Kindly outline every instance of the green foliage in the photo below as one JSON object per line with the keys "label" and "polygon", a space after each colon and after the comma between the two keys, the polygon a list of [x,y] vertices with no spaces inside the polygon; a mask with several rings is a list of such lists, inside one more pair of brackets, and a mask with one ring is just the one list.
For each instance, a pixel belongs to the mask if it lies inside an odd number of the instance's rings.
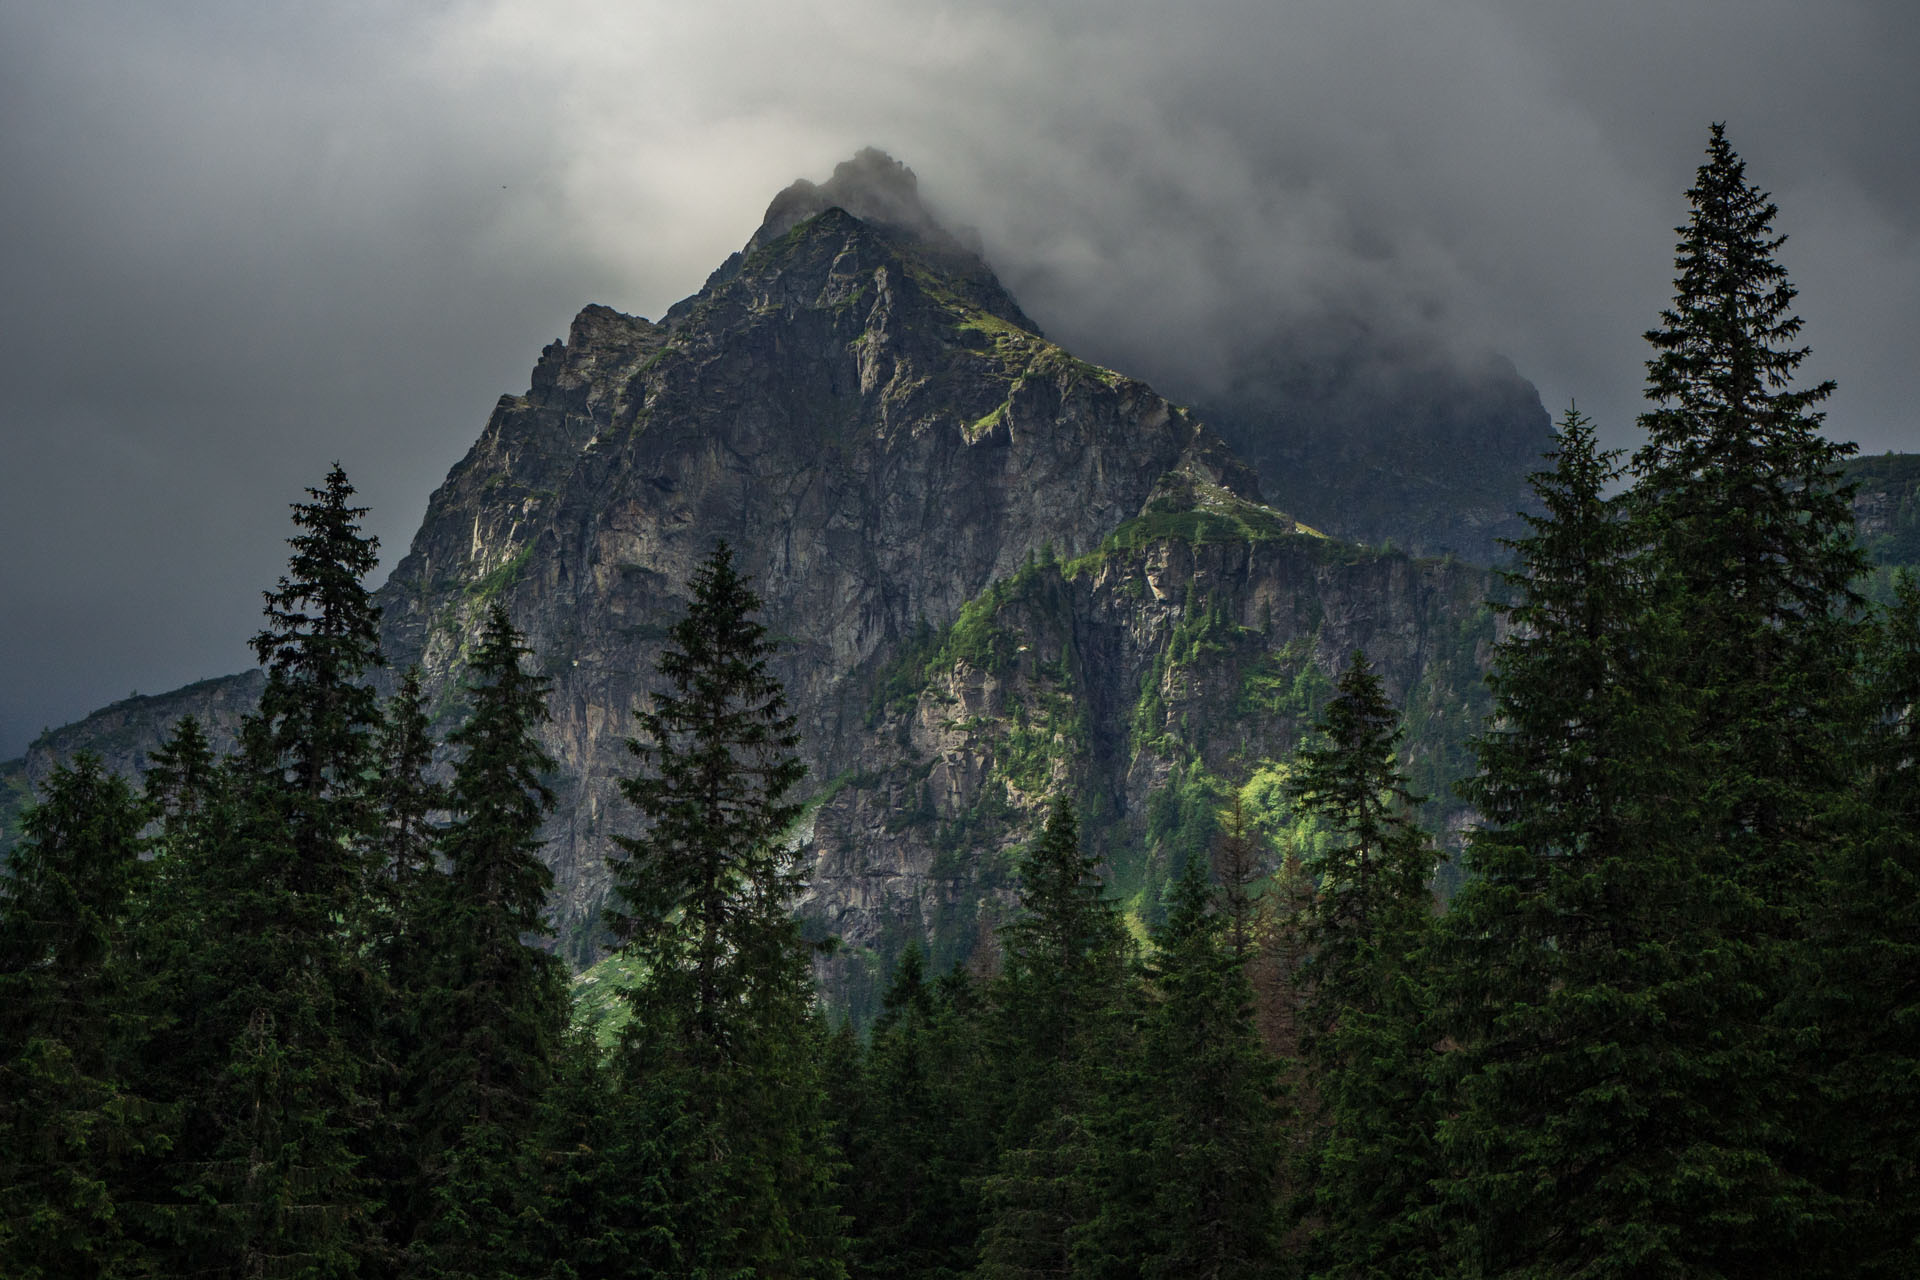
{"label": "green foliage", "polygon": [[141,983],[131,930],[131,907],[150,879],[141,832],[149,814],[124,780],[105,773],[98,758],[84,754],[51,774],[42,802],[28,809],[0,908],[0,1260],[7,1274],[29,1280],[139,1273],[147,1263],[138,1235],[138,1157],[166,1145],[161,1115],[123,1083]]}
{"label": "green foliage", "polygon": [[500,565],[474,581],[467,588],[468,597],[475,605],[491,605],[499,595],[518,581],[526,569],[534,550],[533,542],[528,542]]}
{"label": "green foliage", "polygon": [[241,757],[225,765],[196,817],[174,824],[163,859],[164,905],[152,939],[164,968],[166,1038],[149,1050],[155,1089],[182,1100],[188,1113],[162,1184],[180,1189],[184,1199],[167,1206],[170,1262],[240,1271],[346,1272],[379,1247],[371,1196],[360,1169],[367,1119],[378,1089],[366,1058],[385,997],[364,947],[372,809],[367,786],[380,714],[365,677],[379,659],[376,611],[361,581],[376,561],[375,542],[360,535],[351,487],[337,465],[307,503],[295,504],[289,571],[266,596],[268,623],[253,644],[268,673],[258,712],[243,724]]}
{"label": "green foliage", "polygon": [[573,1025],[587,1035],[602,1052],[609,1051],[617,1045],[632,1015],[631,1005],[624,992],[640,978],[642,970],[630,956],[615,952],[576,974],[571,981]]}
{"label": "green foliage", "polygon": [[[1650,339],[1648,441],[1634,456],[1625,497],[1607,497],[1618,471],[1578,414],[1567,415],[1554,471],[1536,481],[1546,511],[1521,543],[1509,634],[1495,660],[1496,726],[1479,745],[1482,771],[1471,792],[1486,820],[1468,855],[1478,876],[1447,921],[1438,964],[1447,1028],[1464,1046],[1448,1065],[1454,1096],[1444,1139],[1459,1169],[1445,1190],[1462,1229],[1454,1249],[1480,1274],[1855,1274],[1864,1253],[1884,1267],[1900,1196],[1842,1226],[1824,1152],[1838,1132],[1832,1080],[1810,1087],[1834,1051],[1806,989],[1827,962],[1809,934],[1821,881],[1848,831],[1848,796],[1861,778],[1857,660],[1867,646],[1850,586],[1864,570],[1838,468],[1849,451],[1817,433],[1829,384],[1795,385],[1803,349],[1767,200],[1715,125],[1679,245],[1675,301]],[[1882,1012],[1865,985],[1848,997]]]}
{"label": "green foliage", "polygon": [[1808,1010],[1826,1039],[1814,1125],[1800,1126],[1813,1133],[1825,1189],[1837,1199],[1840,1222],[1834,1268],[1865,1276],[1911,1275],[1920,1263],[1920,1176],[1911,1157],[1920,1142],[1920,931],[1920,681],[1920,585],[1905,571],[1895,580],[1895,601],[1876,621],[1865,683],[1871,727],[1846,833],[1826,888],[1827,909],[1815,921],[1814,940],[1821,963]]}
{"label": "green foliage", "polygon": [[1215,910],[1205,858],[1188,861],[1175,886],[1165,926],[1156,931],[1147,980],[1152,996],[1144,1030],[1143,1071],[1147,1118],[1143,1133],[1144,1187],[1151,1187],[1145,1233],[1120,1245],[1144,1277],[1249,1277],[1270,1275],[1277,1255],[1281,1114],[1277,1106],[1278,1064],[1261,1046],[1252,1017],[1252,988],[1229,936],[1229,918]]}
{"label": "green foliage", "polygon": [[1312,659],[1319,639],[1317,633],[1291,638],[1279,648],[1264,651],[1257,660],[1246,668],[1243,678],[1240,707],[1246,714],[1263,715],[1309,723],[1317,719],[1333,687],[1332,682]]}
{"label": "green foliage", "polygon": [[1597,1261],[1618,1271],[1652,1263],[1676,1243],[1651,1220],[1658,1181],[1682,1176],[1657,1135],[1668,1126],[1699,1121],[1694,1108],[1671,1084],[1708,1047],[1691,1028],[1707,942],[1698,919],[1674,896],[1702,888],[1687,872],[1695,853],[1685,832],[1666,825],[1649,800],[1679,790],[1668,769],[1681,724],[1652,710],[1651,660],[1677,638],[1646,620],[1633,530],[1617,498],[1618,456],[1598,449],[1590,421],[1570,409],[1560,425],[1554,468],[1533,478],[1542,514],[1531,519],[1532,536],[1516,543],[1507,639],[1496,652],[1491,678],[1497,717],[1476,746],[1482,768],[1467,790],[1483,817],[1465,853],[1471,878],[1443,923],[1435,968],[1443,1026],[1463,1047],[1445,1061],[1455,1112],[1441,1133],[1456,1168],[1447,1189],[1459,1253],[1490,1274],[1506,1274],[1544,1260],[1571,1269]]}
{"label": "green foliage", "polygon": [[1110,1068],[1125,1029],[1122,1000],[1130,943],[1115,906],[1106,897],[1092,858],[1082,851],[1073,807],[1065,798],[1056,798],[1042,834],[1020,863],[1020,913],[1000,931],[1005,966],[993,990],[992,1032],[999,1071],[997,1128],[1003,1136],[993,1170],[981,1183],[984,1216],[977,1275],[1007,1277],[1065,1273],[1097,1221],[1103,1186],[1110,1178],[1094,1131],[1113,1112]]}
{"label": "green foliage", "polygon": [[448,740],[459,756],[447,797],[452,817],[438,839],[446,872],[431,878],[427,916],[411,943],[431,958],[420,1000],[421,1033],[410,1073],[415,1102],[410,1126],[421,1168],[417,1215],[409,1245],[424,1274],[478,1275],[498,1273],[517,1246],[528,1147],[570,1012],[559,960],[529,942],[548,933],[541,913],[552,884],[551,870],[538,858],[540,826],[553,801],[543,777],[554,767],[536,737],[545,716],[546,679],[522,668],[529,652],[497,603],[491,610],[468,674],[471,715]]}
{"label": "green foliage", "polygon": [[1796,381],[1806,350],[1772,224],[1777,208],[1745,179],[1744,166],[1715,125],[1678,247],[1675,302],[1649,337],[1647,442],[1634,456],[1633,514],[1653,558],[1653,609],[1685,620],[1686,642],[1664,653],[1657,674],[1686,717],[1678,764],[1693,779],[1688,827],[1699,865],[1713,878],[1697,887],[1716,1017],[1742,1048],[1723,1062],[1720,1085],[1738,1101],[1673,1129],[1674,1139],[1709,1146],[1726,1187],[1711,1229],[1695,1229],[1686,1247],[1719,1266],[1744,1258],[1776,1267],[1813,1239],[1823,1214],[1789,1150],[1803,1091],[1792,1068],[1811,1032],[1786,1011],[1826,848],[1820,832],[1854,781],[1856,674],[1866,639],[1852,585],[1865,571],[1839,466],[1854,449],[1822,437],[1820,405],[1833,387]]}
{"label": "green foliage", "polygon": [[987,1072],[979,1038],[977,993],[962,973],[937,982],[927,979],[923,955],[917,946],[908,946],[895,968],[865,1053],[856,1057],[855,1095],[841,1102],[842,1143],[849,1162],[845,1201],[853,1232],[852,1274],[864,1277],[958,1276],[972,1269],[981,1222],[977,1180],[989,1167],[992,1147],[980,1085]]}
{"label": "green foliage", "polygon": [[733,567],[731,550],[722,542],[694,576],[689,607],[658,662],[662,679],[628,746],[645,771],[622,781],[622,791],[647,823],[640,836],[622,837],[612,866],[619,902],[608,918],[637,972],[625,993],[634,1015],[621,1040],[622,1072],[631,1084],[644,1079],[686,1127],[683,1164],[663,1192],[694,1248],[689,1269],[753,1270],[828,1277],[841,1274],[840,1221],[829,1196],[836,1165],[825,1143],[825,1118],[811,1012],[809,952],[791,912],[801,877],[798,854],[783,839],[803,808],[788,797],[804,774],[783,689],[766,669],[774,645],[753,615],[760,602]]}
{"label": "green foliage", "polygon": [[1429,1201],[1427,1181],[1438,1169],[1432,1146],[1433,1101],[1426,1087],[1426,998],[1419,972],[1433,914],[1427,882],[1434,863],[1431,842],[1411,816],[1420,799],[1409,792],[1398,762],[1399,720],[1362,653],[1355,653],[1325,710],[1315,740],[1297,754],[1289,795],[1329,829],[1329,840],[1304,861],[1317,886],[1306,920],[1307,963],[1301,1036],[1308,1080],[1321,1109],[1305,1164],[1313,1215],[1320,1222],[1313,1255],[1333,1270],[1419,1269],[1407,1260],[1431,1251],[1431,1235],[1423,1223]]}
{"label": "green foliage", "polygon": [[[1290,538],[1298,532],[1295,523],[1288,517],[1272,509],[1227,496],[1210,505],[1151,504],[1143,514],[1123,523],[1102,542],[1100,556],[1131,553],[1163,541],[1180,541],[1196,547],[1227,543],[1256,543]],[[1084,567],[1074,562],[1076,570]]]}

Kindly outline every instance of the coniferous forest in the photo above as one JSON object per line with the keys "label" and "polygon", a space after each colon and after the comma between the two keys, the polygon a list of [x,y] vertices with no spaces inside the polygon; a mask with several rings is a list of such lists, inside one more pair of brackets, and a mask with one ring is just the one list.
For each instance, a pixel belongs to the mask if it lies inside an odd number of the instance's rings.
{"label": "coniferous forest", "polygon": [[1149,938],[1131,933],[1062,794],[1018,862],[1018,909],[985,954],[949,973],[907,950],[869,1027],[834,1020],[814,996],[812,942],[793,918],[805,868],[786,835],[802,813],[803,766],[756,596],[721,543],[696,575],[632,734],[608,936],[629,962],[625,1028],[609,1050],[573,1020],[566,969],[547,945],[545,677],[498,605],[471,644],[460,727],[436,744],[416,673],[377,697],[378,620],[364,581],[377,556],[338,467],[293,510],[292,553],[254,643],[267,685],[234,753],[216,759],[202,725],[182,719],[139,784],[83,755],[57,770],[29,814],[0,899],[0,1272],[9,1277],[617,1277],[1914,1276],[1920,1258],[1920,585],[1870,605],[1840,464],[1853,450],[1819,434],[1829,384],[1809,382],[1772,205],[1715,127],[1679,241],[1674,301],[1652,330],[1642,444],[1614,452],[1569,408],[1503,585],[1491,717],[1477,741],[1462,889],[1441,905],[1432,892],[1438,850],[1405,774],[1399,714],[1363,653],[1354,653],[1290,774],[1290,804],[1328,837],[1306,849],[1271,848],[1238,811],[1223,812],[1211,855],[1189,857]]}

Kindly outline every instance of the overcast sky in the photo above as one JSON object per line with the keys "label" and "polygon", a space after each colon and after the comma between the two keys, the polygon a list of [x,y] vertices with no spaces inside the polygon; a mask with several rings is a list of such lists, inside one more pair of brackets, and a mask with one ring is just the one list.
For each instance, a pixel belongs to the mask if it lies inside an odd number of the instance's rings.
{"label": "overcast sky", "polygon": [[1508,353],[1555,412],[1576,397],[1616,443],[1631,443],[1647,330],[1669,296],[1674,232],[1712,120],[1723,120],[1754,181],[1775,193],[1815,376],[1838,379],[1829,429],[1871,451],[1920,448],[1920,8],[1911,1],[1625,0],[1579,5],[1502,0],[1217,3],[531,0],[420,3],[0,0],[0,754],[109,700],[247,666],[263,589],[284,567],[287,504],[338,458],[370,504],[389,568],[500,393],[523,391],[536,354],[589,301],[656,318],[750,235],[774,192],[875,144],[917,170],[924,196],[951,224],[972,227],[1024,307],[1057,338],[1100,362],[1202,386],[1279,325],[1338,309]]}

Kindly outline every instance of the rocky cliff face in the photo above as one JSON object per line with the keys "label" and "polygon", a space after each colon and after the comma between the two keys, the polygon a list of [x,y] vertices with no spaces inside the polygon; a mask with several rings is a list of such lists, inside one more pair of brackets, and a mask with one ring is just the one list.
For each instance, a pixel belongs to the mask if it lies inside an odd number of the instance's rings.
{"label": "rocky cliff face", "polygon": [[1484,572],[1454,563],[1409,560],[1299,533],[1253,506],[1203,489],[1193,503],[1165,499],[1109,537],[1098,552],[1073,560],[1036,560],[968,606],[956,624],[906,645],[870,692],[868,729],[811,821],[816,874],[803,914],[844,944],[828,966],[828,985],[855,1014],[875,1008],[891,963],[910,940],[929,947],[937,967],[981,957],[1012,898],[1011,872],[1018,848],[1031,839],[1053,793],[1076,795],[1090,846],[1101,852],[1109,885],[1138,927],[1161,920],[1163,894],[1189,857],[1208,857],[1222,806],[1240,794],[1251,822],[1279,845],[1305,837],[1279,793],[1290,755],[1319,714],[1338,672],[1355,649],[1365,649],[1408,712],[1409,762],[1417,786],[1437,794],[1428,818],[1443,831],[1464,815],[1446,787],[1466,769],[1465,733],[1487,709],[1481,677],[1494,635]]}
{"label": "rocky cliff face", "polygon": [[856,176],[869,198],[879,189],[888,220],[863,221],[837,205],[813,212],[821,187],[785,193],[746,250],[658,324],[589,307],[542,357],[527,394],[502,400],[477,445],[433,497],[421,532],[381,593],[387,651],[397,667],[419,661],[432,688],[451,688],[482,603],[502,599],[555,679],[550,744],[566,773],[552,842],[562,927],[581,939],[598,913],[609,833],[626,820],[615,784],[628,766],[629,710],[646,692],[665,627],[680,611],[682,586],[717,538],[729,541],[763,596],[768,626],[787,641],[777,671],[790,690],[815,780],[834,777],[860,756],[867,727],[862,680],[923,624],[938,625],[1045,547],[1066,558],[1086,554],[1140,509],[1170,472],[1254,501],[1252,476],[1202,424],[1132,379],[1080,362],[1043,339],[978,259],[916,224],[910,175],[899,167]]}
{"label": "rocky cliff face", "polygon": [[[554,679],[547,745],[561,765],[549,845],[562,947],[578,959],[592,951],[612,835],[634,827],[616,784],[631,766],[623,743],[691,571],[724,538],[761,592],[820,801],[807,834],[817,871],[806,914],[850,943],[828,976],[850,1004],[909,935],[951,960],[973,949],[1005,900],[1010,851],[1052,789],[1074,789],[1138,918],[1151,919],[1165,874],[1205,839],[1211,798],[1281,766],[1351,648],[1365,646],[1415,713],[1414,756],[1434,787],[1448,781],[1473,710],[1488,631],[1483,574],[1314,538],[1262,499],[1253,475],[1203,423],[1136,380],[1080,361],[1043,338],[977,255],[926,216],[907,170],[866,152],[822,185],[798,183],[773,201],[765,226],[694,295],[656,322],[589,306],[541,357],[526,393],[501,399],[479,440],[436,493],[411,548],[379,593],[389,660],[422,666],[443,731],[459,716],[458,680],[485,604],[503,601]],[[114,766],[134,769],[168,722],[187,710],[229,727],[256,687],[239,677],[106,711],[35,746],[29,776],[78,747],[114,743]]]}
{"label": "rocky cliff face", "polygon": [[1844,467],[1844,478],[1856,486],[1853,505],[1860,541],[1876,565],[1891,567],[1920,567],[1920,455],[1889,453],[1855,458]]}

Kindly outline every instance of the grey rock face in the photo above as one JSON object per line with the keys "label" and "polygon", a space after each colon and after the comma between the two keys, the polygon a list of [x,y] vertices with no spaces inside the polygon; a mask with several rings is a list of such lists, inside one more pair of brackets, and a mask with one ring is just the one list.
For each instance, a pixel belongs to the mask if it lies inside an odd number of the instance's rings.
{"label": "grey rock face", "polygon": [[764,598],[766,624],[787,642],[776,668],[796,709],[814,779],[832,778],[860,755],[866,710],[859,679],[925,619],[937,626],[1040,549],[1081,556],[1142,507],[1164,475],[1177,470],[1251,499],[1252,476],[1203,425],[1138,382],[1075,360],[1037,335],[977,258],[965,273],[945,268],[952,249],[832,207],[765,239],[659,325],[590,307],[542,358],[526,395],[502,399],[480,440],[434,496],[412,548],[381,592],[387,650],[396,667],[419,661],[431,688],[451,689],[482,603],[501,598],[555,679],[548,744],[565,771],[550,849],[559,885],[558,922],[584,937],[603,893],[610,834],[628,824],[616,782],[628,769],[629,711],[648,689],[665,627],[681,612],[683,585],[717,539],[727,539]]}
{"label": "grey rock face", "polygon": [[[1217,804],[1254,772],[1290,757],[1353,650],[1364,648],[1409,716],[1409,761],[1418,786],[1453,777],[1463,763],[1463,739],[1486,709],[1483,672],[1493,637],[1485,573],[1461,564],[1380,554],[1299,534],[1210,542],[1173,532],[1072,562],[1033,565],[977,603],[893,697],[875,703],[855,766],[817,812],[810,835],[817,868],[803,914],[845,944],[823,971],[829,990],[857,1013],[873,1010],[891,962],[910,941],[928,948],[937,968],[979,956],[1011,901],[1011,867],[1057,792],[1078,796],[1090,847],[1101,853],[1110,890],[1137,919],[1150,922],[1187,856],[1204,856],[1209,820],[1179,811],[1185,797],[1199,791]],[[1431,818],[1443,824],[1462,806],[1443,796]]]}
{"label": "grey rock face", "polygon": [[181,718],[191,716],[200,722],[216,755],[230,752],[237,747],[237,731],[242,717],[254,709],[265,681],[258,670],[200,681],[164,694],[131,697],[95,712],[82,721],[50,731],[32,743],[24,761],[25,775],[36,784],[50,774],[57,764],[84,750],[98,754],[109,771],[129,775],[145,771],[148,753],[158,746]]}

